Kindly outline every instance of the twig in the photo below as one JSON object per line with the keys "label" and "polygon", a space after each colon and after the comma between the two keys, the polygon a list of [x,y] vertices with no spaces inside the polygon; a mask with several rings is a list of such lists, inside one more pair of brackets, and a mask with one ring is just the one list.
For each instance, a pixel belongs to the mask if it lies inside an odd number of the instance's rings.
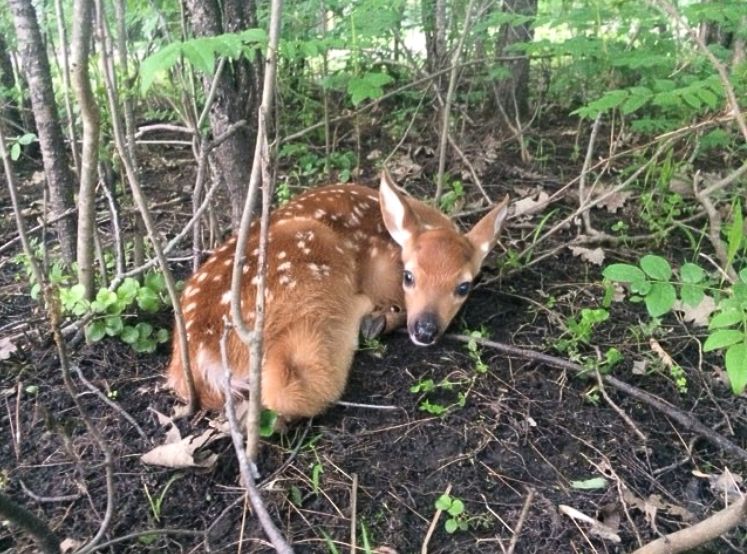
{"label": "twig", "polygon": [[388,411],[396,411],[402,408],[398,406],[388,405],[380,405],[359,403],[344,401],[337,401],[336,404],[340,406],[373,410]]}
{"label": "twig", "polygon": [[456,47],[452,57],[452,69],[450,73],[445,103],[442,109],[441,126],[441,133],[439,147],[439,152],[437,180],[436,190],[434,199],[437,205],[443,192],[444,180],[444,174],[446,158],[447,141],[450,122],[450,113],[456,86],[458,70],[458,63],[466,37],[470,30],[474,0],[469,0],[465,13],[464,24]]}
{"label": "twig", "polygon": [[704,194],[699,190],[700,176],[700,170],[693,175],[693,189],[694,195],[703,208],[707,215],[709,224],[707,236],[721,265],[721,267],[728,278],[729,283],[734,283],[737,279],[737,274],[733,266],[729,261],[726,248],[721,238],[722,222],[721,215],[712,202],[710,197]]}
{"label": "twig", "polygon": [[85,378],[79,365],[74,364],[73,367],[82,383],[96,396],[103,402],[120,414],[123,418],[129,422],[141,437],[143,440],[149,440],[146,434],[140,426],[129,413],[128,413],[118,404],[109,398],[94,385]]}
{"label": "twig", "polygon": [[[421,548],[421,554],[428,554],[428,545],[432,536],[434,532],[443,510],[437,508],[431,521],[422,545]],[[452,485],[450,483],[443,494],[447,495],[451,492]]]}
{"label": "twig", "polygon": [[635,424],[632,420],[608,395],[604,384],[604,380],[599,370],[595,368],[594,372],[597,382],[599,391],[606,402],[638,436],[644,444],[647,443],[647,437]]}
{"label": "twig", "polygon": [[39,495],[29,489],[23,480],[19,479],[19,483],[25,494],[37,502],[43,503],[70,502],[79,499],[82,495],[79,493],[66,495],[52,496],[45,496]]}
{"label": "twig", "polygon": [[747,515],[747,496],[742,496],[742,498],[729,507],[722,510],[694,525],[659,538],[636,550],[633,554],[674,554],[694,549],[698,546],[716,538],[744,522]]}
{"label": "twig", "polygon": [[226,344],[228,335],[231,329],[227,321],[220,340],[221,359],[224,371],[223,385],[225,400],[225,412],[229,425],[231,438],[239,464],[242,481],[255,512],[257,518],[266,534],[278,553],[285,554],[292,554],[293,550],[275,526],[256,487],[254,472],[250,465],[254,462],[249,460],[244,449],[243,440],[235,414],[233,391],[231,387],[231,372],[228,362],[227,348]]}
{"label": "twig", "polygon": [[[282,0],[272,0],[269,27],[269,38],[266,53],[262,98],[258,113],[258,123],[257,136],[248,189],[239,228],[231,279],[231,295],[230,314],[235,331],[244,344],[250,348],[249,387],[249,404],[246,418],[247,434],[247,453],[252,461],[256,460],[261,409],[261,380],[262,338],[261,333],[264,323],[264,290],[267,237],[267,225],[269,220],[271,179],[261,179],[268,174],[268,151],[266,122],[272,108],[282,7]],[[243,273],[250,226],[254,211],[259,184],[263,180],[263,199],[257,274],[255,321],[254,331],[250,330],[244,321],[241,306],[241,294]]]}
{"label": "twig", "polygon": [[[663,413],[687,429],[701,436],[713,444],[721,448],[726,452],[737,457],[743,461],[747,461],[747,451],[706,426],[694,417],[673,406],[664,400],[638,388],[624,382],[611,375],[605,375],[603,378],[605,383]],[[553,356],[538,352],[490,340],[454,334],[448,334],[444,336],[464,343],[475,341],[480,345],[495,349],[509,354],[536,361],[561,369],[568,370],[578,374],[583,374],[588,372],[587,368],[573,362]]]}
{"label": "twig", "polygon": [[357,516],[357,499],[358,477],[357,473],[352,473],[351,496],[351,505],[350,510],[351,514],[350,519],[350,554],[356,554],[357,546],[357,535],[356,530],[357,526],[356,522]]}
{"label": "twig", "polygon": [[518,520],[513,530],[513,534],[507,550],[505,554],[513,554],[523,527],[527,517],[535,492],[533,488],[529,488],[527,495]]}
{"label": "twig", "polygon": [[[27,235],[30,235],[44,229],[47,225],[52,224],[77,212],[77,207],[73,207],[53,217],[48,219],[26,231]],[[20,236],[17,236],[0,246],[0,253],[2,253],[17,243],[21,241]]]}
{"label": "twig", "polygon": [[[592,128],[583,165],[581,171],[579,179],[578,193],[579,205],[582,206],[587,202],[586,189],[586,182],[592,160],[595,145],[602,118],[602,113],[599,113],[595,119]],[[591,224],[590,217],[590,210],[586,209],[581,214],[586,233],[590,235],[595,235],[596,233]],[[590,199],[591,193],[588,198]]]}

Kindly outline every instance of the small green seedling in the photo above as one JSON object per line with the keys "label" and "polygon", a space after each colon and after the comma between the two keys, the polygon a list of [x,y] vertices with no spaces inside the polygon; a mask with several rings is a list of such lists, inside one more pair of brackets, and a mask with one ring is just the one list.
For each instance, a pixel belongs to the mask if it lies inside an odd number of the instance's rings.
{"label": "small green seedling", "polygon": [[442,511],[449,515],[444,524],[444,528],[448,534],[454,534],[457,530],[466,531],[468,528],[468,520],[463,501],[458,498],[450,496],[449,494],[442,494],[435,502],[435,508]]}
{"label": "small green seedling", "polygon": [[170,487],[174,482],[183,477],[183,474],[174,474],[166,483],[158,496],[155,498],[151,495],[148,487],[146,483],[143,483],[144,487],[144,491],[150,507],[151,513],[156,523],[159,523],[161,518],[162,508],[166,495]]}

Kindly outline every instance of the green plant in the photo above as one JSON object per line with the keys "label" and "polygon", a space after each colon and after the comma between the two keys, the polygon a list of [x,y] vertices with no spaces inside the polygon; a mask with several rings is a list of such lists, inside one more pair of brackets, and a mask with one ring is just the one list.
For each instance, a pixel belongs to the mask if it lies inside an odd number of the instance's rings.
{"label": "green plant", "polygon": [[[605,268],[603,272],[605,279],[625,284],[633,294],[629,300],[636,302],[643,301],[651,318],[661,317],[673,309],[678,298],[684,304],[695,307],[699,305],[709,291],[719,298],[716,309],[709,317],[709,334],[702,347],[705,352],[724,350],[724,364],[734,394],[741,394],[747,386],[747,268],[742,269],[736,282],[729,286],[718,287],[710,281],[705,271],[696,264],[688,262],[679,267],[679,281],[672,281],[673,271],[668,261],[661,257],[649,254],[641,258],[638,265],[626,264],[613,264]],[[742,235],[730,230],[731,236],[726,249],[735,256],[743,240]],[[683,376],[674,369],[673,377],[680,382]]]}
{"label": "green plant", "polygon": [[147,483],[143,483],[144,491],[150,507],[151,513],[156,523],[160,522],[163,503],[169,489],[174,482],[183,477],[183,474],[174,474],[169,479],[161,490],[157,497],[154,498],[151,494],[149,489]]}
{"label": "green plant", "polygon": [[465,507],[463,501],[448,494],[443,494],[435,501],[435,508],[444,512],[449,516],[444,523],[444,528],[448,534],[454,534],[457,530],[466,531],[469,526],[469,519],[465,511]]}
{"label": "green plant", "polygon": [[477,339],[486,338],[487,334],[486,329],[482,328],[479,330],[475,330],[468,333],[470,339],[467,344],[468,355],[473,362],[475,371],[480,374],[483,374],[487,372],[488,368],[487,364],[482,359],[482,350],[477,343]]}
{"label": "green plant", "polygon": [[447,182],[446,192],[441,197],[439,203],[440,209],[446,213],[449,214],[453,213],[463,202],[465,193],[463,183],[457,180]]}
{"label": "green plant", "polygon": [[34,133],[25,133],[19,137],[9,140],[10,145],[9,150],[11,160],[16,161],[19,159],[22,151],[22,147],[30,144],[36,140],[37,138]]}
{"label": "green plant", "polygon": [[566,330],[561,337],[555,341],[554,346],[560,352],[567,353],[573,357],[578,357],[579,351],[579,346],[582,344],[588,345],[595,327],[609,318],[609,312],[603,308],[583,308],[578,318],[569,318],[566,322]]}

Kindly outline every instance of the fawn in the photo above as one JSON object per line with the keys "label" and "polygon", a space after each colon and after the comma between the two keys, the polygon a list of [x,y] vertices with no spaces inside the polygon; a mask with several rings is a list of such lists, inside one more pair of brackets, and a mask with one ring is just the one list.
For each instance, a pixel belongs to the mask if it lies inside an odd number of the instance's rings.
{"label": "fawn", "polygon": [[[467,296],[483,260],[495,244],[507,212],[508,196],[464,235],[451,220],[436,209],[397,191],[387,173],[383,172],[379,191],[359,185],[331,185],[307,191],[271,214],[268,239],[262,390],[262,404],[285,418],[312,417],[340,398],[344,389],[360,334],[370,338],[406,324],[411,340],[418,345],[432,344],[445,330]],[[216,250],[187,283],[181,299],[188,335],[189,353],[198,398],[203,408],[218,410],[223,406],[222,381],[223,371],[219,343],[223,328],[223,318],[229,315],[231,274],[236,241],[234,236]],[[241,294],[243,319],[252,324],[254,316],[259,228],[253,224],[248,245]],[[236,395],[246,392],[249,351],[234,332],[227,337],[227,359],[233,375],[232,386]],[[169,383],[182,398],[187,395],[175,336],[168,374]]]}

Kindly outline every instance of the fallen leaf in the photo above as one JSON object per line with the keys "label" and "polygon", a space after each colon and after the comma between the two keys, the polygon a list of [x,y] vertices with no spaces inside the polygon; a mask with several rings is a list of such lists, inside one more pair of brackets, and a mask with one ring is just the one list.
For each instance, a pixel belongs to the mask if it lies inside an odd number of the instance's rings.
{"label": "fallen leaf", "polygon": [[632,191],[621,190],[612,193],[613,187],[607,186],[602,186],[597,188],[591,200],[595,200],[608,194],[610,195],[605,198],[594,207],[601,208],[606,208],[609,213],[615,213],[624,206],[629,197],[632,195]]}
{"label": "fallen leaf", "polygon": [[4,360],[8,359],[11,355],[17,351],[17,347],[10,336],[0,338],[0,360]]}
{"label": "fallen leaf", "polygon": [[593,249],[585,248],[586,247],[569,246],[570,249],[574,256],[579,257],[583,260],[596,265],[601,266],[605,259],[605,254],[603,249],[599,247]]}
{"label": "fallen leaf", "polygon": [[525,215],[531,215],[536,212],[545,207],[546,203],[550,196],[545,191],[540,191],[535,195],[529,196],[517,201],[513,204],[514,208],[514,216]]}
{"label": "fallen leaf", "polygon": [[726,467],[724,471],[716,475],[708,475],[709,483],[711,490],[720,495],[725,495],[729,500],[734,501],[738,500],[742,495],[740,487],[743,481],[742,475],[733,473]]}
{"label": "fallen leaf", "polygon": [[382,154],[380,150],[376,149],[374,149],[367,155],[366,159],[369,160],[376,160],[380,159]]}
{"label": "fallen leaf", "polygon": [[674,310],[682,313],[682,317],[685,322],[689,322],[696,326],[704,327],[708,325],[710,320],[710,315],[716,310],[716,304],[714,300],[711,296],[706,295],[697,306],[693,307],[677,299],[673,307]]}
{"label": "fallen leaf", "polygon": [[173,424],[171,429],[167,432],[167,441],[172,441],[156,447],[143,454],[140,459],[144,464],[173,468],[188,468],[192,467],[209,468],[215,465],[219,455],[213,453],[209,453],[199,450],[225,435],[212,429],[208,429],[198,436],[189,436],[174,440],[175,435],[172,430],[177,427]]}
{"label": "fallen leaf", "polygon": [[79,550],[85,543],[82,541],[68,537],[60,542],[60,550],[61,554],[65,554],[73,552]]}
{"label": "fallen leaf", "polygon": [[419,164],[413,161],[409,154],[400,154],[392,157],[388,165],[389,172],[396,181],[402,183],[406,178],[410,179],[419,177],[422,172],[422,166]]}
{"label": "fallen leaf", "polygon": [[632,374],[637,375],[646,375],[647,361],[645,360],[637,360],[633,362]]}

